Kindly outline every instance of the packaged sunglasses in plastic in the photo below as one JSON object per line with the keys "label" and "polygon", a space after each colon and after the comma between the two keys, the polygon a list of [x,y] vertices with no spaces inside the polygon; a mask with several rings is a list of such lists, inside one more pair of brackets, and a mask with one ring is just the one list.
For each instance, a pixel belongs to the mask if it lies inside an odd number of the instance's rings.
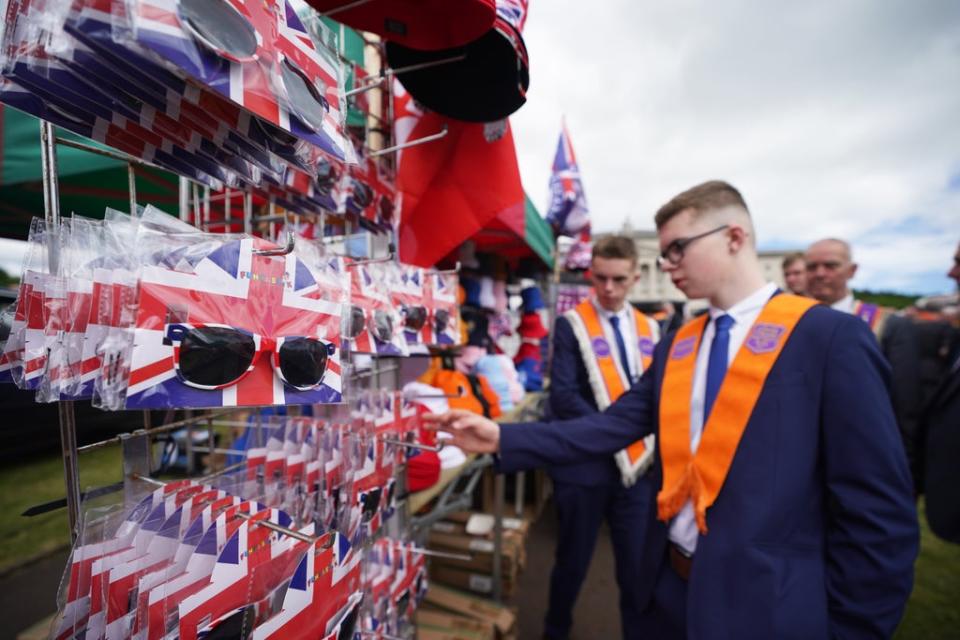
{"label": "packaged sunglasses in plastic", "polygon": [[341,210],[354,216],[363,227],[378,233],[391,231],[394,224],[394,204],[396,196],[393,176],[374,158],[361,157],[358,164],[347,167],[349,174],[345,207]]}
{"label": "packaged sunglasses in plastic", "polygon": [[16,300],[12,308],[9,325],[5,325],[6,337],[2,344],[2,356],[0,356],[0,381],[15,383],[22,388],[24,384],[24,347],[29,310],[35,299],[33,289],[36,277],[30,274],[38,269],[42,272],[46,272],[45,222],[38,218],[33,218],[29,229],[27,246],[22,263]]}
{"label": "packaged sunglasses in plastic", "polygon": [[337,532],[330,532],[318,538],[301,558],[287,589],[280,612],[254,629],[251,638],[261,640],[299,637],[338,640],[352,640],[355,636],[362,597],[360,590],[361,552]]}
{"label": "packaged sunglasses in plastic", "polygon": [[401,264],[390,265],[392,285],[390,289],[391,299],[395,307],[399,310],[402,320],[404,337],[409,347],[411,352],[426,352],[425,346],[429,341],[430,332],[429,327],[429,321],[430,311],[426,297],[427,275],[422,268]]}
{"label": "packaged sunglasses in plastic", "polygon": [[427,590],[427,582],[425,560],[422,553],[413,551],[413,545],[405,542],[396,541],[394,545],[394,578],[391,588],[391,603],[388,627],[393,635],[402,636],[408,633],[413,624],[413,615]]}
{"label": "packaged sunglasses in plastic", "polygon": [[[180,640],[195,640],[203,629],[223,616],[250,603],[259,601],[291,574],[307,544],[290,536],[276,535],[271,529],[251,520],[242,522],[235,532],[227,541],[219,555],[208,584],[199,591],[181,600],[178,606],[179,619],[178,625]],[[290,517],[282,511],[271,509],[268,520],[285,528],[292,524]]]}
{"label": "packaged sunglasses in plastic", "polygon": [[194,522],[183,539],[189,555],[183,571],[150,588],[146,598],[147,606],[146,612],[138,610],[138,620],[140,636],[152,640],[158,640],[177,630],[179,623],[179,605],[188,597],[201,591],[210,585],[219,557],[242,525],[260,520],[282,518],[280,514],[254,502],[241,502],[229,506],[210,519]]}
{"label": "packaged sunglasses in plastic", "polygon": [[459,308],[457,301],[458,286],[458,278],[457,274],[434,272],[428,274],[427,280],[431,311],[429,327],[432,332],[431,344],[438,346],[450,346],[457,345],[462,343]]}
{"label": "packaged sunglasses in plastic", "polygon": [[313,39],[290,4],[281,0],[254,2],[250,0],[180,0],[174,3],[151,0],[128,0],[127,11],[132,27],[129,47],[147,52],[182,77],[192,79],[218,92],[262,120],[320,148],[337,160],[349,160],[349,146],[343,135],[344,111],[342,107],[343,76],[337,57]]}
{"label": "packaged sunglasses in plastic", "polygon": [[390,298],[389,287],[386,276],[388,267],[382,264],[360,262],[346,264],[351,276],[351,293],[349,309],[344,312],[343,336],[349,339],[349,347],[353,352],[399,356],[405,356],[409,353],[403,334],[402,324],[399,312],[393,305]]}
{"label": "packaged sunglasses in plastic", "polygon": [[189,274],[162,267],[143,267],[140,283],[140,301],[130,362],[131,368],[126,408],[241,406],[340,402],[341,394],[339,351],[340,306],[318,298],[315,275],[295,254],[272,256],[261,253],[276,246],[257,239],[244,239],[225,244],[201,260]]}

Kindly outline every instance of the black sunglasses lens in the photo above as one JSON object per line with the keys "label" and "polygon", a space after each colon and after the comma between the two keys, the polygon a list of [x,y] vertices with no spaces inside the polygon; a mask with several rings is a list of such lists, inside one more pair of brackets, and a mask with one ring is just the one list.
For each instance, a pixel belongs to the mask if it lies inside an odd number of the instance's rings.
{"label": "black sunglasses lens", "polygon": [[364,183],[363,183],[355,179],[351,181],[353,190],[352,199],[355,206],[359,208],[364,209],[372,203],[373,199],[373,193],[370,187]]}
{"label": "black sunglasses lens", "polygon": [[421,306],[411,306],[405,308],[405,317],[404,322],[406,327],[414,331],[419,331],[425,324],[427,317],[427,310]]}
{"label": "black sunglasses lens", "polygon": [[238,379],[250,366],[257,350],[253,336],[235,329],[220,327],[196,327],[186,331],[181,341],[179,351],[179,370],[184,379],[195,384],[210,386],[226,385]]}
{"label": "black sunglasses lens", "polygon": [[340,629],[337,636],[338,640],[352,640],[354,636],[359,612],[359,601],[343,619],[340,624]]}
{"label": "black sunglasses lens", "polygon": [[375,322],[374,333],[376,338],[382,342],[389,342],[392,338],[394,334],[394,323],[392,315],[385,311],[376,311],[374,315],[374,324]]}
{"label": "black sunglasses lens", "polygon": [[362,508],[362,518],[363,522],[367,522],[371,521],[376,513],[379,506],[382,492],[381,488],[378,487],[364,494]]}
{"label": "black sunglasses lens", "polygon": [[407,618],[409,613],[410,594],[409,589],[404,591],[403,595],[399,598],[397,606],[399,616],[405,619]]}
{"label": "black sunglasses lens", "polygon": [[308,338],[286,338],[279,350],[279,357],[280,367],[284,377],[289,384],[299,387],[308,387],[318,385],[322,379],[327,363],[328,353],[327,346],[320,341]]}
{"label": "black sunglasses lens", "polygon": [[316,89],[310,85],[303,72],[291,66],[289,61],[285,60],[280,66],[282,79],[289,98],[296,114],[309,126],[315,130],[322,129],[326,112],[326,99],[318,93]]}
{"label": "black sunglasses lens", "polygon": [[248,58],[254,55],[257,49],[257,37],[253,26],[226,0],[180,0],[178,4],[182,18],[202,39],[203,44],[213,49],[217,53],[223,52],[237,58]]}
{"label": "black sunglasses lens", "polygon": [[449,311],[445,309],[438,309],[435,313],[435,328],[437,333],[441,333],[446,329],[450,319]]}
{"label": "black sunglasses lens", "polygon": [[365,323],[365,317],[363,309],[357,306],[351,305],[349,313],[345,320],[343,331],[345,337],[350,338],[355,338],[363,331]]}

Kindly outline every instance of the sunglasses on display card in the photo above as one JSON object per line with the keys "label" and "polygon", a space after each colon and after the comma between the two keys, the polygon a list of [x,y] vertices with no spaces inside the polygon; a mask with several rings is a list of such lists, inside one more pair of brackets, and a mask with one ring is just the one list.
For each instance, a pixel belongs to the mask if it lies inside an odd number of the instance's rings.
{"label": "sunglasses on display card", "polygon": [[174,345],[174,367],[181,381],[188,386],[199,389],[216,390],[237,384],[251,372],[262,355],[268,353],[275,374],[286,384],[298,390],[311,390],[321,385],[327,366],[328,357],[333,355],[336,346],[314,338],[298,336],[268,337],[226,325],[214,324],[195,325],[178,323],[166,325],[164,329],[164,343]]}
{"label": "sunglasses on display card", "polygon": [[394,336],[394,319],[392,314],[385,310],[373,310],[368,313],[361,307],[355,305],[351,305],[344,324],[343,337],[353,339],[357,337],[367,328],[374,336],[378,340],[382,342],[390,342]]}

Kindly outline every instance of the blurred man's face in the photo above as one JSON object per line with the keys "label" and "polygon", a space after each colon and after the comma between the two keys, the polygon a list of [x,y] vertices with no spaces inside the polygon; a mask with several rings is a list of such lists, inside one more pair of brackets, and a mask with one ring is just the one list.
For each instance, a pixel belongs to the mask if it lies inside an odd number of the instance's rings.
{"label": "blurred man's face", "polygon": [[[718,221],[708,216],[696,216],[692,210],[686,210],[671,218],[658,229],[658,235],[661,252],[665,251],[675,243],[685,244],[682,259],[676,264],[666,261],[662,262],[660,267],[670,278],[675,287],[691,299],[712,297],[727,280],[732,259],[728,247],[730,232],[728,228],[718,229]],[[696,236],[702,237],[687,244],[687,240]],[[716,233],[707,233],[717,229]]]}
{"label": "blurred man's face", "polygon": [[960,290],[960,246],[959,244],[953,259],[953,264],[952,268],[948,272],[948,277],[952,278],[957,284]]}
{"label": "blurred man's face", "polygon": [[591,262],[590,279],[596,293],[597,302],[605,309],[609,311],[619,311],[622,307],[630,290],[638,279],[638,275],[635,262],[627,259],[594,257]]}
{"label": "blurred man's face", "polygon": [[831,241],[823,241],[812,244],[806,253],[807,293],[820,302],[829,305],[841,300],[849,293],[848,282],[855,274],[857,266],[851,262],[849,255],[843,244]]}
{"label": "blurred man's face", "polygon": [[807,280],[806,265],[804,260],[796,259],[785,267],[783,272],[785,283],[789,291],[797,295],[805,295],[807,288]]}

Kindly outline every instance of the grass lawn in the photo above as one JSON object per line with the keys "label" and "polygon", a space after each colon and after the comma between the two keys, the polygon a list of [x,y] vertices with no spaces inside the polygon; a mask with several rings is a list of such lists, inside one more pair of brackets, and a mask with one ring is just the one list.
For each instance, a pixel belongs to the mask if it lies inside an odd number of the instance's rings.
{"label": "grass lawn", "polygon": [[[62,509],[34,517],[24,517],[20,514],[30,506],[61,498],[65,495],[63,465],[59,454],[30,459],[21,463],[7,465],[0,470],[0,539],[5,541],[0,547],[0,572],[25,561],[69,544],[70,537],[66,510]],[[80,490],[117,483],[122,477],[119,444],[91,451],[80,456]]]}
{"label": "grass lawn", "polygon": [[[27,507],[64,496],[63,467],[58,455],[29,460],[0,470],[0,538],[6,542],[0,548],[0,573],[13,566],[67,545],[69,540],[66,512],[62,510],[32,518],[19,516]],[[960,545],[952,545],[933,536],[928,529],[921,505],[921,552],[916,564],[915,586],[904,618],[895,636],[896,640],[932,640],[960,637]],[[81,489],[114,483],[121,480],[120,447],[112,446],[81,455]]]}

